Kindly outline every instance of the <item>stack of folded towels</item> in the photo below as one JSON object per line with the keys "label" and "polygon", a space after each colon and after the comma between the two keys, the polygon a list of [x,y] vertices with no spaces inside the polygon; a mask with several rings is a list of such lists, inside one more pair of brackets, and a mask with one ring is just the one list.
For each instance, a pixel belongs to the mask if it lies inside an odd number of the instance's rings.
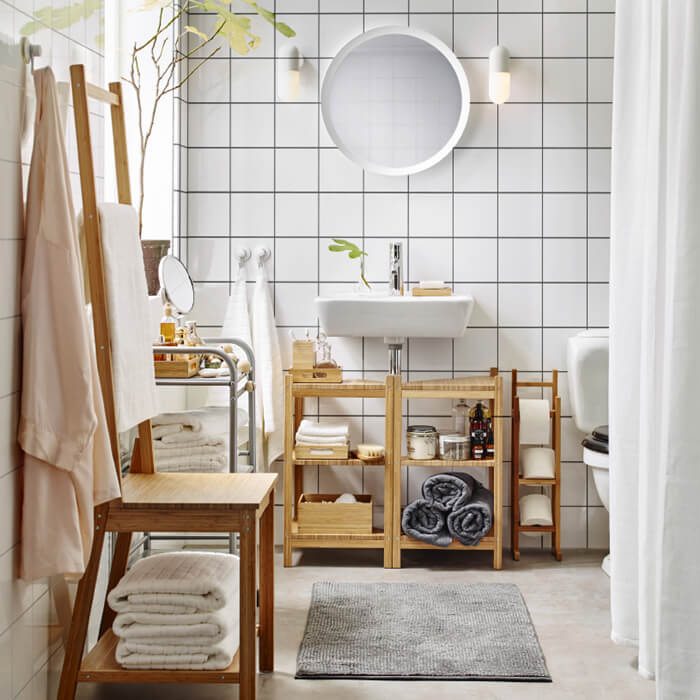
{"label": "stack of folded towels", "polygon": [[[204,409],[179,412],[164,413],[152,419],[152,430],[155,465],[157,472],[228,472],[229,436],[228,408],[209,408]],[[239,408],[239,448],[247,439],[247,413]]]}
{"label": "stack of folded towels", "polygon": [[348,424],[327,422],[323,423],[314,422],[307,419],[303,419],[296,433],[296,444],[304,446],[325,447],[339,445],[345,446],[349,444],[349,428]]}
{"label": "stack of folded towels", "polygon": [[195,669],[222,670],[230,665],[239,645],[239,558],[233,555],[217,553],[173,552],[152,556],[138,561],[108,595],[109,606],[117,613],[112,629],[119,639],[116,650],[116,662],[128,669]]}

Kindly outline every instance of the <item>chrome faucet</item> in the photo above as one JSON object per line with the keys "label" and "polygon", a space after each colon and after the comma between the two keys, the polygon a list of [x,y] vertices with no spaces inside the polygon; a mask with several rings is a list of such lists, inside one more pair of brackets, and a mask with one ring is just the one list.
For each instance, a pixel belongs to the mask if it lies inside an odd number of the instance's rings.
{"label": "chrome faucet", "polygon": [[390,242],[389,255],[390,264],[389,271],[389,294],[393,296],[399,296],[404,294],[404,274],[402,248],[402,242]]}

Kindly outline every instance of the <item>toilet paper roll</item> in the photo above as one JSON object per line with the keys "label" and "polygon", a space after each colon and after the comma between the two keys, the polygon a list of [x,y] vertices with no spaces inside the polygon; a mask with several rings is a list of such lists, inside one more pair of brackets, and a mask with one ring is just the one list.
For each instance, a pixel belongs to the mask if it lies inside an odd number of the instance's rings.
{"label": "toilet paper roll", "polygon": [[548,400],[540,399],[520,399],[519,403],[520,411],[520,444],[536,445],[549,444],[550,440],[550,418],[549,414],[550,410]]}
{"label": "toilet paper roll", "polygon": [[551,479],[555,478],[555,453],[551,448],[545,447],[522,447],[520,454],[520,464],[523,477],[533,479]]}
{"label": "toilet paper roll", "polygon": [[553,526],[551,501],[548,496],[541,494],[529,494],[520,498],[520,526]]}

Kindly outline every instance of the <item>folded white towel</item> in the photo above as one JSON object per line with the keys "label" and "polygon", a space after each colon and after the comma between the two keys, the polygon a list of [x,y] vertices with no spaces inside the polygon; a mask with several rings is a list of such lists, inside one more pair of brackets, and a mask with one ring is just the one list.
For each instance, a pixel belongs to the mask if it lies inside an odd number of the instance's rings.
{"label": "folded white towel", "polygon": [[223,473],[228,471],[228,457],[225,453],[221,455],[209,455],[178,457],[168,459],[160,458],[156,455],[155,462],[156,471],[167,473]]}
{"label": "folded white towel", "polygon": [[183,428],[182,424],[173,424],[169,425],[162,425],[152,426],[152,436],[153,440],[161,439],[166,436],[179,433]]}
{"label": "folded white towel", "polygon": [[313,436],[297,433],[296,438],[296,443],[306,445],[320,445],[322,446],[340,444],[347,444],[349,441],[347,435],[341,435],[325,437]]}
{"label": "folded white towel", "polygon": [[137,561],[109,594],[108,603],[115,612],[125,612],[186,613],[192,611],[213,611],[223,609],[230,598],[238,600],[239,578],[239,558],[235,555],[213,552],[186,552],[180,551],[154,555]]}
{"label": "folded white towel", "polygon": [[217,643],[233,632],[238,625],[239,609],[238,595],[234,595],[227,603],[225,607],[220,610],[184,614],[140,612],[126,612],[118,613],[113,623],[113,630],[117,636],[124,639],[137,640],[150,644],[161,644],[165,643],[176,646],[205,645]]}
{"label": "folded white towel", "polygon": [[202,430],[202,421],[195,411],[183,411],[181,412],[171,412],[159,414],[152,419],[152,426],[164,426],[179,425],[181,430],[186,427],[194,432],[198,432]]}
{"label": "folded white towel", "polygon": [[332,423],[328,422],[320,423],[303,418],[298,429],[298,433],[308,436],[329,437],[335,437],[339,435],[349,436],[349,428],[348,424],[342,423]]}
{"label": "folded white towel", "polygon": [[156,458],[170,459],[177,458],[197,457],[207,455],[227,455],[227,450],[223,441],[217,445],[179,445],[161,446],[154,443],[154,454]]}
{"label": "folded white towel", "polygon": [[219,670],[227,668],[231,663],[239,645],[239,636],[237,626],[235,631],[216,644],[176,646],[165,643],[159,644],[146,644],[125,640],[119,640],[116,651],[116,659],[119,664],[130,669],[200,669]]}

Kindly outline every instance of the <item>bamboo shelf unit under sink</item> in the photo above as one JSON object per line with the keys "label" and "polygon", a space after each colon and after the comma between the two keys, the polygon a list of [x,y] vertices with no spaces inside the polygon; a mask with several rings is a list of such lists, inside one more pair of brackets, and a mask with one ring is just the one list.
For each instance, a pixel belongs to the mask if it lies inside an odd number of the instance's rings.
{"label": "bamboo shelf unit under sink", "polygon": [[[494,495],[494,521],[491,529],[478,545],[471,547],[453,541],[448,550],[482,550],[493,551],[493,567],[500,570],[502,562],[503,407],[502,400],[502,379],[493,369],[490,375],[403,383],[400,376],[388,375],[384,382],[370,381],[351,381],[334,384],[296,383],[287,375],[285,387],[285,428],[284,493],[285,520],[284,565],[290,567],[294,548],[367,548],[384,549],[384,568],[399,568],[401,564],[401,551],[411,549],[444,549],[422,542],[401,533],[401,465],[443,468],[486,468],[489,473],[488,485]],[[365,534],[352,534],[336,532],[305,534],[299,533],[295,510],[302,492],[303,469],[305,465],[328,466],[372,466],[384,468],[384,527]],[[402,400],[419,398],[463,398],[489,401],[493,418],[495,458],[487,460],[414,460],[401,455],[402,433]],[[365,461],[352,456],[347,459],[296,459],[294,453],[294,436],[303,416],[303,400],[308,397],[353,397],[385,399],[385,455],[383,459]]]}

